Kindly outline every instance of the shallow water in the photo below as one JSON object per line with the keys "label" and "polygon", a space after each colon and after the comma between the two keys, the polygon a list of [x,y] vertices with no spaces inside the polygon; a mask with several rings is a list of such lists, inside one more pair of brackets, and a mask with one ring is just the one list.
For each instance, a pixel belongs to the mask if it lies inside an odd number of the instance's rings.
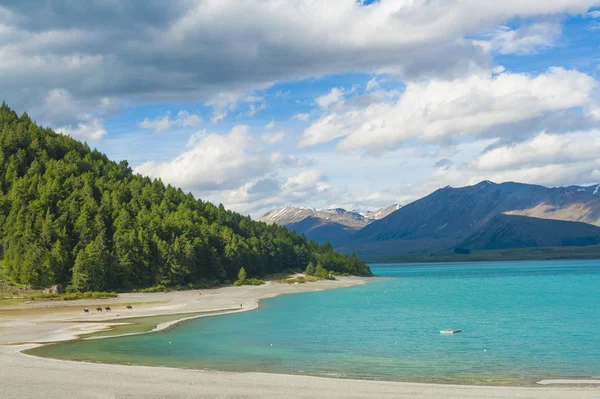
{"label": "shallow water", "polygon": [[[259,311],[191,320],[165,331],[145,335],[86,341],[75,341],[48,346],[37,350],[37,354],[64,358],[107,362],[244,371],[257,371],[407,381],[489,384],[530,384],[542,378],[600,377],[600,261],[540,261],[536,262],[511,262],[410,265],[403,264],[375,265],[371,268],[378,275],[390,277],[352,288],[283,296],[262,301]],[[461,334],[441,335],[439,331],[446,328],[462,329]]]}

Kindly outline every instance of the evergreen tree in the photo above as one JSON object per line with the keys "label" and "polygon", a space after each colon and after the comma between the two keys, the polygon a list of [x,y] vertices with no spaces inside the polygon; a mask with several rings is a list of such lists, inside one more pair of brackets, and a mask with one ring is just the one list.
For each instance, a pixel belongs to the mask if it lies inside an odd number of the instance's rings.
{"label": "evergreen tree", "polygon": [[242,284],[246,281],[247,277],[246,271],[244,267],[241,267],[238,273],[238,276],[237,283]]}
{"label": "evergreen tree", "polygon": [[305,270],[305,274],[310,275],[315,275],[315,267],[313,263],[314,262],[309,262],[308,265]]}

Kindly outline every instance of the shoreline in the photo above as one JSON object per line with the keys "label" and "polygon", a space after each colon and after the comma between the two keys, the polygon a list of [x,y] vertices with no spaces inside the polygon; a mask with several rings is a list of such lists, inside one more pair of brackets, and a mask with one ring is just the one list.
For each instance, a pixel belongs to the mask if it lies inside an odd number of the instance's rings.
{"label": "shoreline", "polygon": [[[81,335],[96,331],[105,330],[122,323],[112,315],[94,315],[97,324],[77,317],[71,318],[59,312],[53,317],[46,318],[52,328],[41,329],[30,327],[30,331],[16,331],[20,335],[33,332],[39,343],[15,345],[8,342],[4,317],[0,317],[0,362],[8,372],[0,375],[0,397],[39,397],[39,392],[51,392],[68,379],[72,392],[61,391],[60,397],[104,397],[131,392],[144,397],[161,396],[186,397],[192,393],[187,387],[195,385],[203,392],[210,392],[210,397],[234,396],[253,397],[385,397],[412,396],[460,398],[477,397],[501,398],[516,396],[527,398],[597,397],[600,391],[600,381],[552,380],[539,381],[540,387],[526,387],[438,384],[347,379],[297,375],[254,372],[239,372],[132,365],[123,365],[67,360],[30,355],[22,351],[54,342],[76,339]],[[213,304],[236,302],[242,298],[243,309],[214,313],[187,317],[158,324],[153,330],[136,334],[144,334],[160,331],[190,319],[249,311],[258,308],[260,300],[281,295],[349,287],[368,283],[372,278],[345,277],[334,281],[325,281],[293,285],[268,283],[258,287],[228,287],[212,290],[186,291],[164,294],[144,294],[155,306],[140,305],[135,314],[121,312],[129,318],[161,316],[191,313],[190,308],[204,308],[198,311],[218,311],[205,308]],[[112,306],[124,304],[136,294],[126,294],[112,301],[104,300]],[[30,386],[32,374],[44,376],[44,387]],[[107,374],[115,377],[107,380],[103,377],[94,382],[91,376],[96,373]],[[136,381],[136,389],[128,392],[130,378]],[[55,329],[53,323],[68,323],[72,326]],[[203,306],[189,306],[203,300],[207,300]],[[46,309],[38,304],[28,308]],[[289,386],[298,387],[299,391],[290,391]],[[73,309],[77,304],[62,308]],[[186,312],[176,312],[187,307]],[[93,392],[83,395],[90,388]]]}

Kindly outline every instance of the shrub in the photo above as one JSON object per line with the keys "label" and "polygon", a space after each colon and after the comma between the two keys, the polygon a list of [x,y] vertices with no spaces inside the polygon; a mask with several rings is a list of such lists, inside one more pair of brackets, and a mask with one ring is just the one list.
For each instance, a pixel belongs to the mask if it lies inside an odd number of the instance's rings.
{"label": "shrub", "polygon": [[234,286],[249,285],[261,285],[264,283],[261,279],[255,278],[246,278],[243,282],[239,280],[235,281],[233,284]]}
{"label": "shrub", "polygon": [[454,252],[457,254],[466,254],[466,255],[470,254],[470,250],[465,248],[455,248]]}
{"label": "shrub", "polygon": [[245,283],[247,276],[246,270],[243,266],[239,271],[238,274],[238,278],[236,282],[239,285],[241,285]]}
{"label": "shrub", "polygon": [[305,278],[300,276],[292,279],[281,280],[280,282],[288,284],[293,284],[298,283],[303,284],[301,283],[306,283],[307,281]]}
{"label": "shrub", "polygon": [[307,267],[306,266],[305,274],[310,275],[315,275],[315,271],[316,271],[314,264],[311,262],[310,261]]}
{"label": "shrub", "polygon": [[165,285],[159,284],[160,285],[155,285],[155,286],[143,289],[140,289],[139,292],[144,293],[150,293],[163,292],[167,292],[167,289]]}

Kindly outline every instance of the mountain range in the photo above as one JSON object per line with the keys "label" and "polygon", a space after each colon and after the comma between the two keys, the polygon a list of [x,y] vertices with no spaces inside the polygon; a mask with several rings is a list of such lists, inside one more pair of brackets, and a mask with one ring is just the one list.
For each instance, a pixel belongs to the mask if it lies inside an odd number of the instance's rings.
{"label": "mountain range", "polygon": [[[447,187],[439,189],[427,196],[394,210],[385,216],[363,224],[345,225],[320,213],[311,213],[303,217],[299,215],[291,222],[281,218],[278,224],[283,224],[317,241],[330,241],[337,250],[349,253],[354,252],[366,259],[373,259],[400,254],[433,254],[450,251],[464,244],[471,244],[474,249],[499,248],[518,248],[529,242],[532,246],[568,244],[585,245],[592,243],[594,234],[589,225],[600,226],[600,185],[559,187],[549,188],[544,186],[510,182],[498,184],[488,181],[483,181],[475,185],[459,188]],[[519,216],[511,218],[498,215]],[[571,233],[563,235],[566,230]],[[498,233],[506,230],[506,234]]]}
{"label": "mountain range", "polygon": [[400,205],[391,205],[391,206],[373,211],[358,211],[354,210],[348,211],[342,208],[319,209],[304,207],[285,207],[272,210],[262,216],[257,220],[270,224],[284,225],[300,234],[305,234],[308,238],[321,243],[329,241],[333,244],[343,242],[348,240],[362,228],[375,221],[387,216],[401,207]]}

